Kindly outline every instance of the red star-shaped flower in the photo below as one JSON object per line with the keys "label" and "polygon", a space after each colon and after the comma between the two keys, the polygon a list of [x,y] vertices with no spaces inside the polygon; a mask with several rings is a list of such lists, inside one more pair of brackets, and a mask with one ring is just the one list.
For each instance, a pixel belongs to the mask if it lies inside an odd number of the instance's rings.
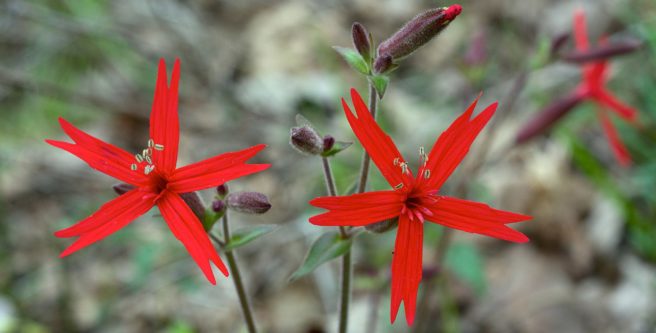
{"label": "red star-shaped flower", "polygon": [[357,91],[351,89],[351,95],[356,112],[355,116],[342,98],[343,107],[350,125],[357,137],[393,190],[377,191],[346,196],[322,197],[310,201],[311,205],[330,211],[310,218],[311,223],[324,226],[362,226],[398,217],[398,227],[392,265],[392,288],[391,318],[393,323],[403,299],[407,323],[411,325],[414,320],[417,290],[422,276],[422,258],[423,222],[427,221],[468,232],[477,233],[514,242],[527,242],[528,238],[523,234],[508,227],[504,224],[529,220],[529,216],[494,209],[484,204],[440,195],[439,190],[467,153],[472,143],[496,110],[496,103],[489,106],[477,117],[470,119],[477,100],[439,137],[428,155],[420,148],[420,157],[422,164],[416,177],[412,174],[406,162],[389,136],[384,133],[376,123]]}
{"label": "red star-shaped flower", "polygon": [[[590,100],[596,103],[599,107],[597,114],[608,139],[612,150],[620,164],[628,166],[631,162],[631,158],[625,146],[621,141],[616,129],[611,121],[607,110],[609,109],[625,120],[633,123],[637,117],[637,111],[621,101],[608,91],[606,84],[610,67],[607,59],[601,60],[592,60],[582,65],[582,82],[570,93],[563,98],[557,100],[546,108],[543,112],[522,128],[517,137],[518,142],[524,142],[545,130],[567,113],[575,106],[584,100]],[[576,54],[583,55],[591,51],[586,28],[586,20],[584,12],[579,10],[575,13],[574,24],[574,32],[576,48]],[[606,41],[602,38],[599,43],[605,45]]]}
{"label": "red star-shaped flower", "polygon": [[239,151],[222,154],[184,167],[177,168],[179,132],[178,111],[178,85],[180,73],[180,62],[176,58],[170,85],[167,85],[166,65],[163,59],[159,62],[159,69],[150,121],[150,139],[147,147],[142,153],[134,155],[122,149],[93,137],[60,118],[61,127],[74,143],[46,139],[49,144],[67,151],[81,159],[97,170],[136,187],[128,192],[106,203],[92,215],[72,226],[56,232],[56,237],[79,237],[76,241],[61,253],[60,257],[65,257],[112,234],[156,206],[173,233],[184,245],[210,282],[216,283],[210,264],[211,261],[228,277],[228,271],[218,255],[200,221],[181,197],[181,194],[213,187],[237,178],[267,169],[270,164],[245,164],[266,146],[258,145]]}
{"label": "red star-shaped flower", "polygon": [[[632,122],[636,119],[637,113],[633,108],[623,103],[607,90],[605,86],[607,79],[609,68],[608,60],[600,60],[583,65],[582,73],[583,81],[576,89],[574,94],[582,100],[589,99],[597,103],[600,107],[598,113],[602,126],[609,140],[612,149],[616,157],[621,164],[626,165],[630,164],[631,160],[630,156],[626,148],[619,138],[617,132],[608,115],[607,108],[615,112],[617,115],[626,120]],[[585,13],[580,10],[576,12],[574,22],[574,32],[577,52],[586,52],[590,48],[586,27],[586,22]],[[605,43],[603,38],[600,43]]]}

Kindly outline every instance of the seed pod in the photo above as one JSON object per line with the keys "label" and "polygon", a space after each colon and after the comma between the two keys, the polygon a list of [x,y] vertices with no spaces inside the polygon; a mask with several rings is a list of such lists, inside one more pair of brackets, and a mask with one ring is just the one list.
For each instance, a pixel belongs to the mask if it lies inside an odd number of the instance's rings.
{"label": "seed pod", "polygon": [[316,155],[321,154],[324,150],[324,141],[315,130],[311,127],[306,125],[299,127],[293,127],[290,131],[290,144],[298,151],[302,153],[312,155]]}
{"label": "seed pod", "polygon": [[395,61],[409,55],[428,42],[444,29],[453,19],[459,15],[462,9],[460,5],[453,5],[449,7],[431,9],[419,14],[409,21],[400,29],[389,38],[381,43],[378,48],[378,57],[388,54]]}
{"label": "seed pod", "polygon": [[522,127],[516,137],[515,141],[517,144],[521,144],[542,133],[548,129],[558,120],[566,114],[584,98],[575,92],[565,97],[557,100],[543,109],[538,115]]}
{"label": "seed pod", "polygon": [[360,55],[364,58],[367,63],[370,63],[372,56],[372,49],[370,35],[367,30],[363,25],[358,22],[354,22],[352,26],[352,37],[353,45]]}
{"label": "seed pod", "polygon": [[228,195],[226,201],[228,208],[244,213],[251,214],[262,214],[267,212],[272,207],[266,195],[258,192],[235,192]]}

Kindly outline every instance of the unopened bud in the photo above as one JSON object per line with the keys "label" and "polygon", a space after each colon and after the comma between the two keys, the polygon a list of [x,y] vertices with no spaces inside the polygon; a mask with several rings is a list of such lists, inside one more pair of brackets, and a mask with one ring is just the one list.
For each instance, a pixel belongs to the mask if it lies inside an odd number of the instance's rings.
{"label": "unopened bud", "polygon": [[358,22],[354,22],[352,26],[352,39],[354,47],[365,60],[368,63],[370,63],[372,56],[371,54],[372,50],[370,35],[364,26]]}
{"label": "unopened bud", "polygon": [[577,51],[563,55],[562,59],[569,62],[578,63],[584,63],[592,61],[602,60],[617,56],[631,53],[637,50],[642,46],[642,42],[638,40],[623,40],[625,41],[620,41],[610,44],[601,45],[595,48],[584,51]]}
{"label": "unopened bud", "polygon": [[375,73],[380,74],[384,73],[394,68],[395,68],[395,64],[394,64],[392,56],[388,54],[382,54],[384,55],[379,55],[375,60],[373,65]]}
{"label": "unopened bud", "polygon": [[382,221],[364,226],[366,230],[375,233],[383,233],[393,229],[397,227],[398,225],[398,218],[393,218]]}
{"label": "unopened bud", "polygon": [[431,9],[419,14],[409,21],[399,30],[389,38],[381,43],[378,48],[378,56],[389,54],[395,60],[402,58],[412,53],[432,39],[445,28],[453,19],[459,15],[462,9],[460,5],[452,5],[451,7]]}
{"label": "unopened bud", "polygon": [[213,200],[211,207],[214,212],[218,213],[223,212],[226,207],[225,203],[221,200],[215,200],[214,202]]}
{"label": "unopened bud", "polygon": [[179,195],[185,202],[188,206],[198,218],[200,221],[204,221],[205,215],[205,208],[201,198],[196,192],[190,192],[186,193],[183,193]]}
{"label": "unopened bud", "polygon": [[558,54],[560,50],[565,44],[570,37],[570,33],[568,32],[564,32],[559,34],[552,38],[550,48],[550,54],[553,58],[554,57]]}
{"label": "unopened bud", "polygon": [[290,143],[295,149],[304,154],[317,155],[323,152],[324,148],[324,144],[323,140],[314,129],[306,125],[306,126],[297,127],[293,127],[290,132]]}
{"label": "unopened bud", "polygon": [[218,185],[216,188],[216,191],[219,197],[221,198],[225,198],[225,196],[229,193],[229,189],[227,184],[223,183],[225,184]]}
{"label": "unopened bud", "polygon": [[135,186],[125,183],[120,183],[112,186],[113,190],[119,195],[125,194],[126,193],[136,188]]}
{"label": "unopened bud", "polygon": [[334,146],[335,142],[335,138],[330,135],[325,135],[323,139],[323,152],[326,152],[330,150]]}
{"label": "unopened bud", "polygon": [[566,114],[584,98],[578,93],[573,93],[565,97],[557,100],[543,109],[542,112],[521,128],[514,141],[518,144],[521,144],[542,133],[549,129],[552,125]]}
{"label": "unopened bud", "polygon": [[272,207],[266,195],[258,192],[236,192],[228,194],[226,201],[229,208],[243,213],[254,214],[262,214],[268,211]]}

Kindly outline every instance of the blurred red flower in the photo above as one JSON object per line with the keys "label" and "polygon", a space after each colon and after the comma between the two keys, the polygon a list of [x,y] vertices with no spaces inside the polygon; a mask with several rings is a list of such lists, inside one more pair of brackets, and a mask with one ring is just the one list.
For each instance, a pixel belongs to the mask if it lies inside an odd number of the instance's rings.
{"label": "blurred red flower", "polygon": [[[625,146],[621,141],[607,111],[609,109],[625,120],[633,123],[637,118],[636,110],[622,102],[605,88],[610,68],[607,57],[634,51],[639,47],[639,43],[633,42],[626,42],[604,48],[591,49],[586,28],[586,20],[584,12],[580,10],[575,13],[574,24],[574,32],[576,48],[575,59],[583,59],[578,61],[582,62],[582,82],[571,92],[564,97],[556,100],[522,128],[518,134],[516,140],[519,144],[525,142],[546,130],[558,120],[580,103],[586,100],[591,100],[599,106],[597,113],[610,144],[611,148],[619,163],[625,166],[631,164],[631,157]],[[603,37],[600,41],[601,47],[608,46]]]}
{"label": "blurred red flower", "polygon": [[439,137],[428,155],[420,148],[420,157],[422,164],[416,177],[410,171],[406,162],[389,136],[384,133],[376,123],[359,94],[352,88],[351,95],[356,112],[354,116],[346,102],[342,99],[343,107],[351,127],[361,143],[388,182],[395,189],[384,191],[377,191],[346,196],[322,197],[313,199],[310,204],[330,211],[309,218],[311,223],[324,226],[362,226],[398,217],[398,228],[392,265],[392,288],[391,319],[393,323],[403,299],[407,323],[411,325],[414,321],[417,291],[422,275],[423,222],[428,221],[452,228],[515,242],[527,242],[528,238],[523,234],[508,227],[504,224],[529,220],[530,216],[494,209],[485,204],[439,195],[440,188],[466,155],[472,143],[496,110],[497,103],[490,105],[478,116],[471,118],[477,100]]}
{"label": "blurred red flower", "polygon": [[268,168],[270,164],[244,164],[266,146],[258,145],[239,151],[222,154],[184,167],[177,168],[179,132],[178,111],[178,87],[180,72],[180,62],[176,58],[170,85],[167,85],[166,63],[161,58],[150,120],[150,139],[147,147],[142,153],[135,155],[113,145],[104,142],[78,129],[62,118],[59,119],[62,129],[75,143],[52,140],[45,140],[49,144],[67,151],[81,159],[97,170],[136,187],[124,194],[106,203],[92,215],[72,226],[56,232],[56,237],[79,237],[76,241],[61,253],[59,257],[65,257],[112,234],[156,206],[173,233],[184,245],[212,285],[216,283],[210,264],[211,261],[228,277],[228,271],[218,255],[200,221],[181,197],[181,194],[217,186],[236,178],[258,172]]}

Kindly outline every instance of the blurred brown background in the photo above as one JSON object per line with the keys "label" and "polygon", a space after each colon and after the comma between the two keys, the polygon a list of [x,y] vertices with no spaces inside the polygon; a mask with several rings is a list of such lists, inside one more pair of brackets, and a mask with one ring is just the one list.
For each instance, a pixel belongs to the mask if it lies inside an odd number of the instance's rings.
{"label": "blurred brown background", "polygon": [[[158,58],[165,57],[170,67],[177,56],[182,62],[180,98],[181,165],[262,142],[270,146],[257,159],[273,163],[271,170],[230,183],[232,190],[257,190],[268,195],[273,205],[269,213],[255,217],[232,214],[233,225],[279,223],[279,230],[237,251],[262,332],[335,332],[338,270],[334,261],[307,277],[289,284],[288,277],[299,266],[310,243],[325,229],[308,224],[307,217],[318,212],[306,202],[325,193],[318,159],[299,155],[286,143],[297,112],[311,120],[321,132],[343,140],[355,140],[341,112],[338,100],[353,86],[366,93],[366,81],[348,68],[330,46],[350,46],[350,23],[361,21],[379,42],[421,10],[451,3],[413,0],[299,1],[292,0],[198,1],[31,1],[3,0],[0,11],[0,332],[244,332],[238,302],[229,279],[220,278],[217,287],[210,284],[154,211],[107,239],[63,260],[56,257],[71,241],[53,237],[53,232],[86,217],[114,196],[111,178],[93,171],[73,156],[44,144],[44,138],[64,139],[56,120],[60,115],[91,134],[134,152],[145,144]],[[423,289],[430,282],[439,287],[427,298],[417,332],[654,332],[656,328],[656,122],[656,2],[647,0],[561,1],[462,1],[463,13],[439,37],[404,61],[395,73],[381,106],[381,123],[412,162],[419,146],[428,147],[478,93],[484,91],[482,105],[501,100],[495,132],[480,137],[470,155],[442,191],[447,194],[464,189],[466,197],[535,216],[534,220],[519,226],[533,241],[522,246],[458,232],[447,258],[448,284],[435,278],[433,260],[440,227],[426,225]],[[580,106],[550,134],[519,148],[510,144],[517,127],[556,96],[573,88],[579,80],[579,68],[556,59],[544,60],[545,48],[554,36],[570,30],[574,10],[581,5],[587,11],[590,36],[633,37],[645,42],[641,51],[613,60],[612,91],[641,112],[641,129],[617,122],[635,161],[630,169],[616,165],[590,105]],[[389,268],[394,232],[382,235],[363,235],[356,240],[354,297],[351,309],[351,332],[409,332],[401,315],[394,326],[389,323]],[[339,190],[344,192],[355,179],[362,147],[357,143],[333,160]],[[371,188],[386,188],[376,169]],[[513,93],[520,93],[512,109],[508,105]],[[516,85],[519,75],[527,75],[525,84]]]}

